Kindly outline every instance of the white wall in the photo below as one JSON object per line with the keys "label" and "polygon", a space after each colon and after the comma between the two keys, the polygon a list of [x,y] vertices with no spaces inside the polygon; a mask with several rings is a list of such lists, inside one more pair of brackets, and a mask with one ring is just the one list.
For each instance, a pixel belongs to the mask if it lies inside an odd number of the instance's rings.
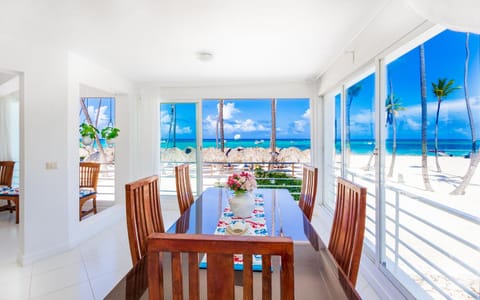
{"label": "white wall", "polygon": [[[61,249],[67,248],[68,242],[67,212],[68,204],[65,200],[67,193],[67,153],[65,146],[67,142],[67,116],[66,112],[67,100],[67,52],[61,49],[39,45],[33,45],[23,40],[0,36],[0,47],[2,51],[0,57],[0,66],[5,69],[21,72],[20,135],[21,151],[20,155],[21,167],[21,186],[20,233],[22,237],[19,252],[19,259],[27,263]],[[46,171],[45,162],[57,162],[58,169]]]}
{"label": "white wall", "polygon": [[[125,199],[124,187],[126,183],[132,180],[132,171],[135,166],[136,154],[135,145],[132,141],[135,137],[136,128],[131,119],[135,120],[137,95],[134,84],[104,68],[73,53],[68,53],[68,131],[68,152],[69,156],[68,181],[69,216],[70,240],[70,246],[74,246],[83,240],[102,230],[107,226],[117,221],[125,215],[124,203]],[[116,117],[116,125],[121,131],[116,141],[115,162],[115,205],[99,214],[87,218],[81,222],[78,221],[78,184],[79,180],[78,133],[80,98],[87,95],[91,97],[100,96],[108,96],[115,97]]]}
{"label": "white wall", "polygon": [[[86,84],[113,93],[118,101],[117,110],[117,122],[122,131],[117,146],[117,199],[121,205],[124,197],[122,186],[127,180],[133,163],[130,138],[136,130],[130,126],[130,114],[136,114],[133,85],[108,71],[80,58],[74,58],[67,50],[48,43],[31,43],[18,36],[0,35],[0,68],[20,74],[20,142],[21,146],[20,159],[21,164],[20,177],[21,186],[19,262],[26,264],[66,250],[83,239],[93,234],[108,222],[102,220],[102,213],[84,224],[78,223],[78,135],[79,85]],[[125,210],[113,210],[104,214],[105,219],[119,218]],[[56,163],[55,169],[46,169],[46,162]]]}

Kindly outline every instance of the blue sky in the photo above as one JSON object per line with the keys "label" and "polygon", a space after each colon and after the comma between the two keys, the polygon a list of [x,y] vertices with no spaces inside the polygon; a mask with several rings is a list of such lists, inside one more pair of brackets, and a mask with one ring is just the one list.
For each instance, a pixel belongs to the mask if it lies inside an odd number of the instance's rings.
{"label": "blue sky", "polygon": [[[109,125],[115,125],[115,98],[86,98],[85,103],[87,107],[88,113],[91,119],[94,124],[97,117],[98,112],[98,123],[97,128],[100,130],[107,126],[111,123],[113,123]],[[80,108],[80,123],[83,123],[85,120],[85,116]]]}
{"label": "blue sky", "polygon": [[[269,139],[271,131],[271,99],[254,99],[228,100],[224,100],[224,130],[226,139],[233,139],[236,137],[240,139]],[[277,99],[277,138],[294,138],[301,139],[310,138],[310,120],[309,99]],[[176,104],[177,116],[177,137],[181,139],[193,139],[195,135],[195,104]],[[202,113],[203,139],[215,139],[216,131],[216,122],[218,114],[218,99],[208,99],[202,101]],[[169,126],[171,117],[169,104],[161,104],[161,111],[162,137],[165,139],[168,135]]]}
{"label": "blue sky", "polygon": [[[432,82],[437,82],[439,78],[453,79],[460,89],[455,91],[442,101],[439,119],[439,139],[471,139],[463,89],[464,84],[465,42],[466,33],[446,31],[425,42],[425,53],[428,109],[428,139],[434,139],[435,116],[437,107],[437,100],[432,91]],[[388,82],[391,81],[394,94],[398,96],[405,110],[399,112],[397,117],[398,139],[421,139],[421,110],[419,46],[387,65]],[[357,82],[362,86],[358,96],[352,101],[351,114],[351,139],[373,139],[374,97],[374,76],[373,74]],[[470,98],[478,137],[480,127],[480,35],[470,34],[469,44],[470,52],[468,85]]]}

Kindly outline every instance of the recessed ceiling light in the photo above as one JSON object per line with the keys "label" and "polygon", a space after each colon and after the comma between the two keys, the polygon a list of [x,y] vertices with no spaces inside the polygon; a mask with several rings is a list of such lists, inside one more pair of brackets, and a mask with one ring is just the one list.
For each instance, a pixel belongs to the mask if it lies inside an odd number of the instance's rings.
{"label": "recessed ceiling light", "polygon": [[196,53],[197,59],[201,61],[207,62],[212,60],[214,56],[212,52],[208,51],[200,51]]}

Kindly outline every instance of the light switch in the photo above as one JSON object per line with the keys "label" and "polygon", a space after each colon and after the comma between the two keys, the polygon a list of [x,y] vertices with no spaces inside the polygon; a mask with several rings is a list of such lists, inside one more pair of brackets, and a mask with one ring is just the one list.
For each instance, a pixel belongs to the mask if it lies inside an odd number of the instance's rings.
{"label": "light switch", "polygon": [[58,169],[57,162],[46,162],[46,169],[49,170]]}

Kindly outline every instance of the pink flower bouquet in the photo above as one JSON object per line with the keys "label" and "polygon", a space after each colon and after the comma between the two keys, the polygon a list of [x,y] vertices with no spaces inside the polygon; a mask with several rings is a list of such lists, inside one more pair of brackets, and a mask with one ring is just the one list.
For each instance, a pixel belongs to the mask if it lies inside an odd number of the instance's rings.
{"label": "pink flower bouquet", "polygon": [[228,177],[227,184],[226,182],[226,187],[233,191],[235,195],[236,194],[239,194],[247,192],[252,192],[257,186],[255,176],[247,172],[241,172],[240,174],[236,173],[235,173]]}

